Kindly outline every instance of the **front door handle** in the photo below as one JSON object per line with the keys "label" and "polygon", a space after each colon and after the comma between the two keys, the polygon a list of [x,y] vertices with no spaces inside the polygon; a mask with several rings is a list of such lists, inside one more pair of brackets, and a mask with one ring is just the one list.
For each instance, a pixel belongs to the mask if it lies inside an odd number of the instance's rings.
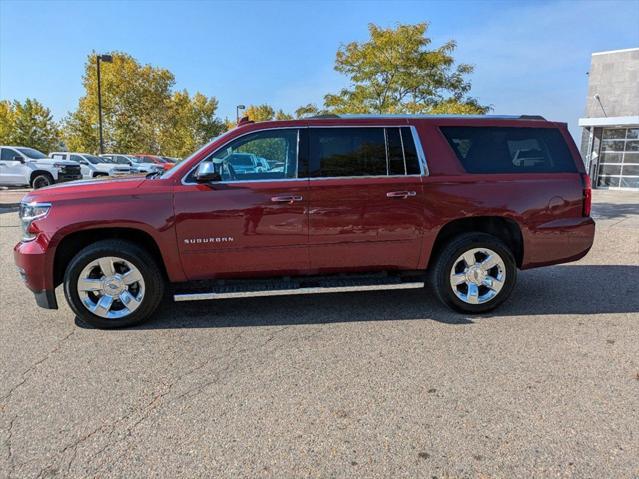
{"label": "front door handle", "polygon": [[415,191],[393,191],[391,192],[387,192],[386,195],[389,198],[396,198],[405,199],[409,197],[413,197],[417,195]]}
{"label": "front door handle", "polygon": [[286,203],[292,204],[295,202],[299,202],[303,200],[303,196],[292,195],[288,195],[286,196],[276,196],[271,198],[271,202]]}

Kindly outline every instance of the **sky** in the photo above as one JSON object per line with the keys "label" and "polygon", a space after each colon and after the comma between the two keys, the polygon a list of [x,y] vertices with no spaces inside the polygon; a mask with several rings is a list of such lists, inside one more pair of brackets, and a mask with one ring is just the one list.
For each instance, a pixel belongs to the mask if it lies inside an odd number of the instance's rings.
{"label": "sky", "polygon": [[87,55],[93,52],[127,51],[141,63],[168,68],[176,76],[175,88],[201,92],[219,99],[219,117],[234,118],[236,104],[267,104],[291,112],[306,103],[322,104],[323,95],[349,85],[346,78],[333,70],[335,54],[341,44],[368,39],[368,23],[388,27],[400,23],[430,22],[428,33],[436,47],[451,39],[457,41],[456,61],[475,65],[471,94],[483,104],[492,105],[494,114],[540,114],[551,120],[567,122],[574,137],[580,135],[577,120],[584,112],[587,89],[587,76],[592,52],[639,47],[639,0],[557,1],[302,1],[241,1],[231,2],[195,1],[28,1],[0,0],[0,99],[36,98],[50,108],[57,121],[76,107],[83,90],[81,80]]}

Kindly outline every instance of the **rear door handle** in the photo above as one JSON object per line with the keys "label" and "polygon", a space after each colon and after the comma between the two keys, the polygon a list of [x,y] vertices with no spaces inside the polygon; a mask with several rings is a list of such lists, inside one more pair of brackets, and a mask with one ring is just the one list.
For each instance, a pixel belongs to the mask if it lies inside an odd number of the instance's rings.
{"label": "rear door handle", "polygon": [[398,198],[405,199],[409,197],[413,197],[417,195],[415,191],[393,191],[391,192],[387,192],[386,195],[389,198]]}
{"label": "rear door handle", "polygon": [[299,202],[303,200],[303,196],[289,195],[287,196],[275,196],[271,198],[272,203],[273,202],[286,203],[292,204],[295,202]]}

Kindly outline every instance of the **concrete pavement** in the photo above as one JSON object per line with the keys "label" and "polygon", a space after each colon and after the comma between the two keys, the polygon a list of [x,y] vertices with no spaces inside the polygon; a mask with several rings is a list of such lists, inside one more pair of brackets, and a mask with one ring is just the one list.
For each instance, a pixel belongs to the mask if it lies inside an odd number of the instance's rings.
{"label": "concrete pavement", "polygon": [[280,298],[252,298],[183,304],[164,303],[155,320],[141,327],[118,331],[96,331],[76,322],[59,291],[60,311],[39,310],[14,271],[11,248],[20,236],[16,213],[0,214],[0,372],[0,477],[435,477],[439,478],[548,477],[639,477],[639,193],[595,191],[597,235],[593,250],[580,262],[522,272],[512,297],[501,309],[483,317],[465,317],[443,309],[427,291],[395,291]]}

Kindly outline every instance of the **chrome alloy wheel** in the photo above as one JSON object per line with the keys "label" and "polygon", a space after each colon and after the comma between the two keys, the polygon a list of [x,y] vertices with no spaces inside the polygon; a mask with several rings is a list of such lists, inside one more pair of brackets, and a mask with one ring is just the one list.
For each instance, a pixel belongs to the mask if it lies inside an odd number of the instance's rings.
{"label": "chrome alloy wheel", "polygon": [[450,284],[456,296],[467,304],[483,304],[494,298],[503,287],[506,277],[506,267],[504,261],[495,251],[485,248],[475,248],[467,251],[457,258],[453,265],[450,275]]}
{"label": "chrome alloy wheel", "polygon": [[142,302],[145,291],[145,284],[141,272],[130,262],[118,257],[103,257],[90,262],[80,273],[77,284],[77,291],[84,306],[92,313],[102,318],[115,319],[126,317],[138,308]]}

